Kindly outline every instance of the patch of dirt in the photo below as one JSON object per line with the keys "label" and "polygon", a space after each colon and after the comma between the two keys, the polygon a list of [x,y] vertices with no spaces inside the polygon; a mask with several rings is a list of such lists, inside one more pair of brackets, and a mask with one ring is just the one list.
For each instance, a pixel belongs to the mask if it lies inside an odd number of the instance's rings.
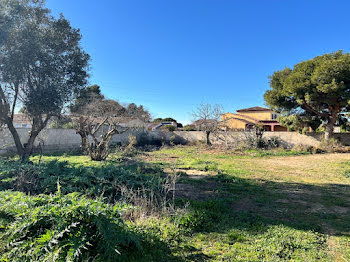
{"label": "patch of dirt", "polygon": [[175,188],[177,189],[175,193],[176,197],[182,197],[194,200],[205,200],[214,197],[217,192],[216,188],[217,188],[218,184],[216,182],[206,179],[214,173],[209,172],[196,170],[192,169],[175,169],[173,170],[169,168],[165,168],[164,171],[166,173],[176,172],[177,173],[183,173],[186,179],[197,181],[200,180],[204,180],[203,183],[197,184],[191,184],[191,182],[185,183],[177,183]]}
{"label": "patch of dirt", "polygon": [[325,213],[329,213],[326,211],[328,211],[322,204],[318,203],[313,203],[311,208],[308,211],[312,213],[318,213],[322,212]]}
{"label": "patch of dirt", "polygon": [[217,193],[215,189],[215,183],[205,183],[205,185],[194,185],[186,183],[177,183],[175,187],[175,196],[178,198],[187,198],[193,200],[197,200],[201,201],[202,200],[206,200],[214,197]]}
{"label": "patch of dirt", "polygon": [[345,214],[349,212],[350,210],[350,208],[347,207],[335,206],[331,208],[335,211],[333,212],[335,212],[339,214]]}
{"label": "patch of dirt", "polygon": [[279,199],[277,200],[276,201],[276,202],[281,203],[288,204],[292,202],[293,201],[291,201],[287,199]]}
{"label": "patch of dirt", "polygon": [[319,203],[313,203],[312,202],[311,207],[308,211],[308,212],[315,213],[319,213],[321,212],[327,214],[337,213],[338,214],[345,214],[349,212],[350,212],[350,208],[346,207],[336,206],[330,207],[332,208],[327,208],[321,204]]}
{"label": "patch of dirt", "polygon": [[322,195],[322,193],[315,190],[310,190],[310,189],[306,187],[307,188],[302,188],[288,189],[284,189],[281,191],[289,196],[289,198],[295,199],[299,199],[302,196],[306,195],[311,196],[317,196],[317,197]]}
{"label": "patch of dirt", "polygon": [[240,199],[237,201],[232,205],[230,206],[236,211],[252,211],[257,209],[257,208],[252,199],[248,197],[246,197],[241,199]]}
{"label": "patch of dirt", "polygon": [[181,175],[184,175],[184,177],[195,180],[207,179],[209,177],[216,174],[215,172],[203,171],[192,169],[174,169],[166,168],[162,170],[166,173],[172,173],[174,172]]}

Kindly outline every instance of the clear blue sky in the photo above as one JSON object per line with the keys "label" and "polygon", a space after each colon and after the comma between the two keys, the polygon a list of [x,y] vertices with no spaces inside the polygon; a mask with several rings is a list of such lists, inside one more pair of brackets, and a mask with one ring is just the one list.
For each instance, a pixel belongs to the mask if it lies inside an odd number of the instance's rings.
{"label": "clear blue sky", "polygon": [[263,94],[269,86],[267,77],[275,71],[321,54],[338,50],[350,51],[350,1],[326,0],[166,0],[47,0],[47,5],[55,15],[62,13],[76,27],[80,28],[83,36],[82,45],[91,56],[91,84],[99,84],[104,94],[121,102],[142,104],[149,109],[154,117],[166,117],[171,116],[187,124],[191,119],[191,112],[201,102],[223,104],[225,111],[234,111],[241,108],[260,105],[264,105]]}

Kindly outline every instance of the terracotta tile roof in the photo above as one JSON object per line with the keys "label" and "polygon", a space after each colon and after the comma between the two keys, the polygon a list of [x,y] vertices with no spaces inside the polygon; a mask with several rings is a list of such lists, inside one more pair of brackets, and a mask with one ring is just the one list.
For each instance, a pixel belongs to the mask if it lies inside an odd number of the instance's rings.
{"label": "terracotta tile roof", "polygon": [[31,125],[32,123],[32,119],[26,115],[24,114],[14,114],[14,116],[13,123],[16,124],[22,124],[20,125],[26,124]]}
{"label": "terracotta tile roof", "polygon": [[258,111],[274,111],[268,108],[257,106],[256,107],[252,107],[243,109],[237,110],[237,112],[243,112]]}

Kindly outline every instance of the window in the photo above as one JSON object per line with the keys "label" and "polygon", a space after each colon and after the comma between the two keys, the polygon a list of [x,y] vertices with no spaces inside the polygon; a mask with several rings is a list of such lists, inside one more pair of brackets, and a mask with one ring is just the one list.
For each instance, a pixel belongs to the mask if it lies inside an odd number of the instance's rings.
{"label": "window", "polygon": [[271,115],[271,119],[273,120],[277,119],[277,114],[273,113]]}

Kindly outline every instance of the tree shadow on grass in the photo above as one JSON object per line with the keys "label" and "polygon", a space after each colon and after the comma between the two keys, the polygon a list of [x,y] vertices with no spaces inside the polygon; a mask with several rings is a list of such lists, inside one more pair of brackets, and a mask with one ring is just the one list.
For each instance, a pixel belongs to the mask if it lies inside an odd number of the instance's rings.
{"label": "tree shadow on grass", "polygon": [[331,235],[341,235],[350,236],[350,185],[339,184],[311,185],[298,183],[275,182],[263,180],[259,181],[239,178],[231,175],[223,174],[214,176],[206,177],[201,180],[197,180],[186,179],[187,189],[190,193],[186,195],[186,200],[181,192],[177,195],[185,201],[189,198],[193,201],[190,207],[209,216],[209,220],[215,221],[211,227],[210,223],[197,231],[210,232],[224,232],[233,227],[251,229],[256,231],[260,224],[267,225],[277,225],[281,224],[293,228],[303,230],[310,230]]}

